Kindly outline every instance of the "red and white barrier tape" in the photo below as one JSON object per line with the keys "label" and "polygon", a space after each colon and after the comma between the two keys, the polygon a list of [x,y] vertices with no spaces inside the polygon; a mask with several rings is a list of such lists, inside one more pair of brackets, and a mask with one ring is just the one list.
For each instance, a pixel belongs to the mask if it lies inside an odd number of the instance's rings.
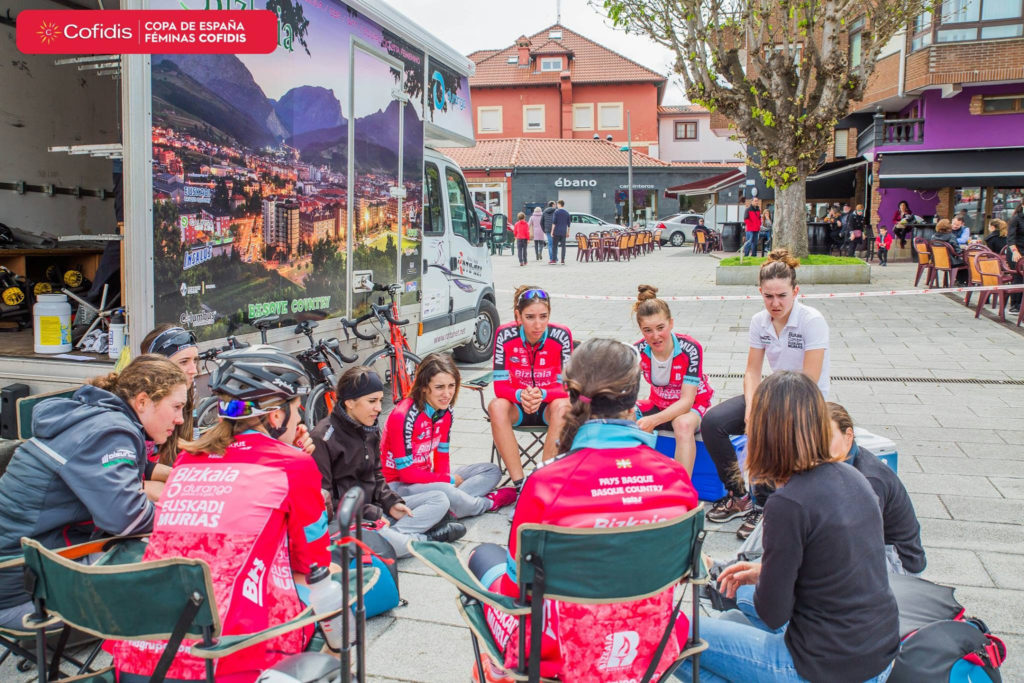
{"label": "red and white barrier tape", "polygon": [[[909,296],[913,295],[978,292],[1001,290],[1024,290],[1024,284],[1012,284],[992,287],[979,286],[905,290],[883,290],[852,292],[813,293],[797,295],[799,299],[846,299],[891,296]],[[664,296],[658,297],[667,302],[752,301],[762,301],[761,295],[749,294],[751,295],[708,295]],[[549,293],[550,298],[599,301],[636,301],[636,296],[616,296]],[[514,290],[498,289],[497,294],[514,294]]]}

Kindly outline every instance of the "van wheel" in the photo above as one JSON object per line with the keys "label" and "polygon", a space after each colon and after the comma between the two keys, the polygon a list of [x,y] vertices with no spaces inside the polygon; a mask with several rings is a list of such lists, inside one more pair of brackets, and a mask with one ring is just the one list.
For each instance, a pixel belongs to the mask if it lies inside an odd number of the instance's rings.
{"label": "van wheel", "polygon": [[686,241],[686,235],[681,231],[673,232],[670,238],[670,242],[673,247],[680,247],[684,245]]}
{"label": "van wheel", "polygon": [[489,300],[483,300],[480,305],[479,315],[473,339],[468,343],[455,349],[453,354],[457,360],[466,363],[480,363],[493,359],[494,345],[496,331],[500,323],[497,310]]}

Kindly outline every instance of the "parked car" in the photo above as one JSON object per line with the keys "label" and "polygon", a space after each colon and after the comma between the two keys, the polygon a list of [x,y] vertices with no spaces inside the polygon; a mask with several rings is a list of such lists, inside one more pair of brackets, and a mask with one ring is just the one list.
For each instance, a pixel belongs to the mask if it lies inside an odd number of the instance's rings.
{"label": "parked car", "polygon": [[476,210],[481,228],[488,231],[492,229],[492,212],[478,205],[474,205]]}
{"label": "parked car", "polygon": [[663,230],[661,237],[661,243],[679,247],[693,240],[693,229],[698,223],[699,219],[703,218],[703,214],[687,213],[676,213],[658,220],[654,225],[655,230],[659,229]]}
{"label": "parked car", "polygon": [[577,234],[582,234],[586,236],[595,231],[610,229],[617,226],[609,222],[587,213],[571,212],[571,222],[567,239],[567,246],[576,246]]}

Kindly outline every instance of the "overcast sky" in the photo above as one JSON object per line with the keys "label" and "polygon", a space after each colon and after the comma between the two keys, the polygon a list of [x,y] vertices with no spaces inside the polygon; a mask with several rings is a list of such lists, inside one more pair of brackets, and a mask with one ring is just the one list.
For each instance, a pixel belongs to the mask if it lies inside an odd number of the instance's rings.
{"label": "overcast sky", "polygon": [[[509,47],[522,34],[531,35],[555,23],[559,0],[385,0],[390,5],[465,55],[479,49],[493,49]],[[648,40],[613,29],[604,15],[588,5],[587,0],[560,0],[562,25],[653,70],[667,75],[671,71],[672,53]],[[685,96],[674,78],[666,88],[663,104],[678,104],[687,102]]]}

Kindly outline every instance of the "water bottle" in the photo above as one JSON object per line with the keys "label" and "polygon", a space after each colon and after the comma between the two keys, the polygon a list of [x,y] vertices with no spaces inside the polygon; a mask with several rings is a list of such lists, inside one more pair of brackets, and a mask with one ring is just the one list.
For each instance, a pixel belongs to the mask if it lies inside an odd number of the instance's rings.
{"label": "water bottle", "polygon": [[112,359],[118,359],[125,344],[125,333],[126,327],[124,313],[124,309],[117,309],[111,316],[108,333],[108,357]]}
{"label": "water bottle", "polygon": [[[342,588],[340,584],[332,580],[329,569],[312,564],[307,579],[307,584],[309,588],[309,602],[312,607],[314,614],[324,614],[342,608]],[[342,614],[320,622],[325,639],[329,647],[336,651],[341,650],[342,640]]]}

